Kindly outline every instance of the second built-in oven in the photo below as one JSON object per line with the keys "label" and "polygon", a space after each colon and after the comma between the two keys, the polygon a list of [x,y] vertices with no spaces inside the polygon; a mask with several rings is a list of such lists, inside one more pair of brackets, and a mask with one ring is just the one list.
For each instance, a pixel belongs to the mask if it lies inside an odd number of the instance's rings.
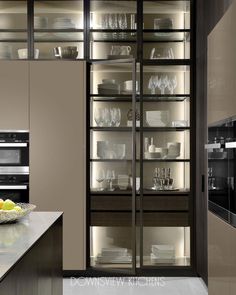
{"label": "second built-in oven", "polygon": [[17,172],[22,173],[29,171],[29,132],[18,132],[14,131],[12,132],[0,132],[0,172],[1,174],[5,172],[7,173],[13,170]]}
{"label": "second built-in oven", "polygon": [[15,202],[29,202],[29,132],[25,131],[5,131],[0,133],[0,198],[4,200],[9,198]]}

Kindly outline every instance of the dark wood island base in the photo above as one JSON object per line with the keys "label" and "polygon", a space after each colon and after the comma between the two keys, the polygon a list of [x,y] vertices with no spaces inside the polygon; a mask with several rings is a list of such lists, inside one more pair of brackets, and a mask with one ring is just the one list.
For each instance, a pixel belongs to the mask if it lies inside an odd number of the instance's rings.
{"label": "dark wood island base", "polygon": [[[37,212],[31,213],[28,226],[25,226],[20,239],[26,248],[23,254],[13,252],[17,250],[17,242],[11,247],[1,248],[1,242],[0,245],[0,295],[63,295],[62,263],[62,213],[57,214],[56,218],[50,220],[49,225],[46,225],[47,221],[47,216],[51,212],[44,212],[42,213]],[[37,225],[37,222],[42,222],[45,231],[42,229],[37,240],[27,249],[28,243],[27,238],[29,237],[31,229],[36,231],[38,230],[33,227]],[[21,228],[21,224],[17,224],[13,225],[1,225],[0,232],[6,230],[11,230],[11,226],[15,227],[16,231]],[[10,256],[9,263],[12,264],[5,274],[1,273],[2,262],[5,263]],[[36,223],[31,224],[31,219],[38,219]],[[24,242],[24,235],[27,234],[26,240]],[[14,264],[14,258],[17,258]],[[17,259],[18,254],[21,256]]]}

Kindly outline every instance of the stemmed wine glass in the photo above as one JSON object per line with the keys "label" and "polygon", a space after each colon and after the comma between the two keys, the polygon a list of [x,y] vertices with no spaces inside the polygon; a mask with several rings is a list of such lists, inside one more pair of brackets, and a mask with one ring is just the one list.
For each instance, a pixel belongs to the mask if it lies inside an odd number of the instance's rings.
{"label": "stemmed wine glass", "polygon": [[103,169],[99,169],[96,175],[96,181],[99,183],[100,187],[99,186],[98,191],[103,191],[104,189],[102,186],[102,182],[104,181],[105,177],[105,173]]}
{"label": "stemmed wine glass", "polygon": [[155,90],[156,86],[155,76],[151,76],[149,80],[148,86],[148,90],[149,88],[151,90],[151,94],[155,94]]}
{"label": "stemmed wine glass", "polygon": [[[113,30],[118,29],[118,21],[117,14],[109,14],[109,28]],[[115,32],[112,34],[115,39],[117,37]]]}
{"label": "stemmed wine glass", "polygon": [[108,186],[108,191],[114,191],[113,185],[112,183],[114,179],[115,181],[115,171],[113,170],[107,170],[106,177],[106,179],[108,183],[109,187]]}
{"label": "stemmed wine glass", "polygon": [[161,91],[161,94],[164,95],[165,93],[165,89],[168,85],[168,77],[163,75],[161,75],[160,79],[158,81],[158,87]]}
{"label": "stemmed wine glass", "polygon": [[96,108],[94,112],[94,119],[97,125],[97,126],[102,127],[103,127],[104,123],[104,109],[98,108]]}
{"label": "stemmed wine glass", "polygon": [[169,78],[167,87],[170,92],[173,96],[174,93],[174,90],[177,86],[177,77],[175,76],[170,78]]}
{"label": "stemmed wine glass", "polygon": [[110,109],[106,108],[104,110],[104,125],[110,127],[112,126],[112,118]]}
{"label": "stemmed wine glass", "polygon": [[118,127],[119,125],[120,127],[121,119],[121,110],[118,108],[113,108],[109,111],[111,111],[111,116],[112,126]]}
{"label": "stemmed wine glass", "polygon": [[101,17],[101,25],[102,29],[108,29],[109,27],[109,15],[107,14],[102,14]]}
{"label": "stemmed wine glass", "polygon": [[[127,17],[125,13],[121,13],[119,14],[118,15],[118,24],[120,29],[123,30],[127,29],[127,24],[128,26],[127,21]],[[122,31],[121,36],[123,40],[125,37],[125,35]]]}

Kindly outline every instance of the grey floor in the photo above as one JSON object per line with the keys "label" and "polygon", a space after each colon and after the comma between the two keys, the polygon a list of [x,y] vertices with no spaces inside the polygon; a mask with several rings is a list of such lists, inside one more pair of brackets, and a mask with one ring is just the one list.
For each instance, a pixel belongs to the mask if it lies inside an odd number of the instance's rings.
{"label": "grey floor", "polygon": [[150,295],[192,295],[207,295],[207,289],[203,281],[199,278],[181,278],[175,277],[169,278],[153,278],[148,278],[84,278],[78,279],[72,278],[68,279],[64,279],[64,291],[63,295],[77,295],[81,294],[86,295],[95,295],[99,294],[106,295],[137,295],[141,294]]}

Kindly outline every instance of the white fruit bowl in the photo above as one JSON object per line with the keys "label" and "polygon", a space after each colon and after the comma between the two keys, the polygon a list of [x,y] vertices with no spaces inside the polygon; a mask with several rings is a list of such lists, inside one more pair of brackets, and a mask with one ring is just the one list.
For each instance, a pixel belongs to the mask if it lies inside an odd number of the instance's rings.
{"label": "white fruit bowl", "polygon": [[16,205],[21,207],[22,209],[22,211],[8,210],[0,210],[0,224],[7,223],[15,222],[19,220],[27,215],[31,212],[36,208],[36,206],[31,204],[25,203],[16,203]]}

